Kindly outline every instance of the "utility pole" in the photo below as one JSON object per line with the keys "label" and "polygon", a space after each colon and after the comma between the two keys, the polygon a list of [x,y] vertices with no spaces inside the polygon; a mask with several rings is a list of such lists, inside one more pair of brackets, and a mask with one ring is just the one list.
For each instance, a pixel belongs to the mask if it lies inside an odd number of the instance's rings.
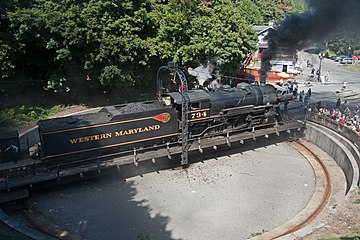
{"label": "utility pole", "polygon": [[319,73],[318,76],[318,82],[320,82],[321,71],[322,61],[325,55],[325,53],[321,52],[320,51],[319,56],[320,62],[318,72]]}

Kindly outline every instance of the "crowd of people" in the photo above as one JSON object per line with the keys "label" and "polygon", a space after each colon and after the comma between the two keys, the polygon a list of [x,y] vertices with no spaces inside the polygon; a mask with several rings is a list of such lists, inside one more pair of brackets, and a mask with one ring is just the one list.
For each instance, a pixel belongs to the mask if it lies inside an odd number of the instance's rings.
{"label": "crowd of people", "polygon": [[284,84],[284,87],[288,89],[292,94],[293,95],[292,100],[295,101],[304,102],[306,106],[308,103],[312,93],[312,91],[311,87],[308,88],[306,92],[305,92],[304,88],[303,90],[300,90],[298,86],[298,82],[294,81],[294,82]]}
{"label": "crowd of people", "polygon": [[316,112],[320,115],[333,121],[337,123],[345,126],[356,132],[359,136],[360,134],[360,109],[359,105],[356,105],[355,109],[351,110],[346,100],[342,103],[340,98],[338,98],[334,108],[332,109],[327,108],[324,102],[320,101],[315,104],[311,104],[313,105],[307,110],[312,112]]}

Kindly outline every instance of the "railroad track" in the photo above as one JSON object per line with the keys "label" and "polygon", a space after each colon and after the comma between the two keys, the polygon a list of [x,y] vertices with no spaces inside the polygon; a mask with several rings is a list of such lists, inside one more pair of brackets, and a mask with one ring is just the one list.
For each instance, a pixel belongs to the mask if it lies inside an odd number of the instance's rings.
{"label": "railroad track", "polygon": [[[313,197],[310,201],[313,201],[314,198],[321,199],[314,204],[312,208],[308,210],[306,209],[299,213],[300,218],[294,217],[295,220],[291,220],[283,225],[254,239],[267,239],[276,239],[293,233],[305,227],[311,223],[320,213],[326,205],[329,199],[331,192],[331,178],[326,166],[317,155],[312,152],[307,146],[300,141],[294,141],[289,144],[305,157],[310,163],[314,169],[317,184],[320,180],[324,188],[319,191],[315,189]],[[315,194],[319,194],[316,197]]]}
{"label": "railroad track", "polygon": [[300,223],[279,236],[278,237],[284,236],[288,234],[292,233],[302,228],[308,224],[314,219],[318,216],[321,211],[325,206],[329,198],[331,191],[331,179],[328,171],[324,163],[308,148],[305,145],[298,141],[297,141],[292,144],[294,148],[298,150],[299,152],[305,156],[312,155],[320,166],[322,171],[324,175],[325,183],[325,188],[324,193],[321,200],[319,204],[309,216]]}

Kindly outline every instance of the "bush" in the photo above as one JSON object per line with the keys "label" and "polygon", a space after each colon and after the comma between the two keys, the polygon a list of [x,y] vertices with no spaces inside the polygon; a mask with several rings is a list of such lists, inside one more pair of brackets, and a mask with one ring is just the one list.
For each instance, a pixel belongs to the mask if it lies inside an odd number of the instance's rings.
{"label": "bush", "polygon": [[40,120],[46,119],[49,116],[65,109],[65,105],[56,105],[50,108],[38,107],[34,106],[36,107],[21,106],[17,109],[13,108],[2,110],[0,112],[0,126],[5,127],[13,127],[28,124],[34,123]]}

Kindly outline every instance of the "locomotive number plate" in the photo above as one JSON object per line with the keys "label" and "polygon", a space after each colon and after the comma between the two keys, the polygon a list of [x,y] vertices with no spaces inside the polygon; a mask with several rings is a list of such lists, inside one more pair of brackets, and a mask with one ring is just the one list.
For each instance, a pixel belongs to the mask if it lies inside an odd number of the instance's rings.
{"label": "locomotive number plate", "polygon": [[210,115],[210,113],[209,109],[202,109],[198,110],[190,111],[189,116],[189,121],[196,121],[206,119],[208,119]]}

